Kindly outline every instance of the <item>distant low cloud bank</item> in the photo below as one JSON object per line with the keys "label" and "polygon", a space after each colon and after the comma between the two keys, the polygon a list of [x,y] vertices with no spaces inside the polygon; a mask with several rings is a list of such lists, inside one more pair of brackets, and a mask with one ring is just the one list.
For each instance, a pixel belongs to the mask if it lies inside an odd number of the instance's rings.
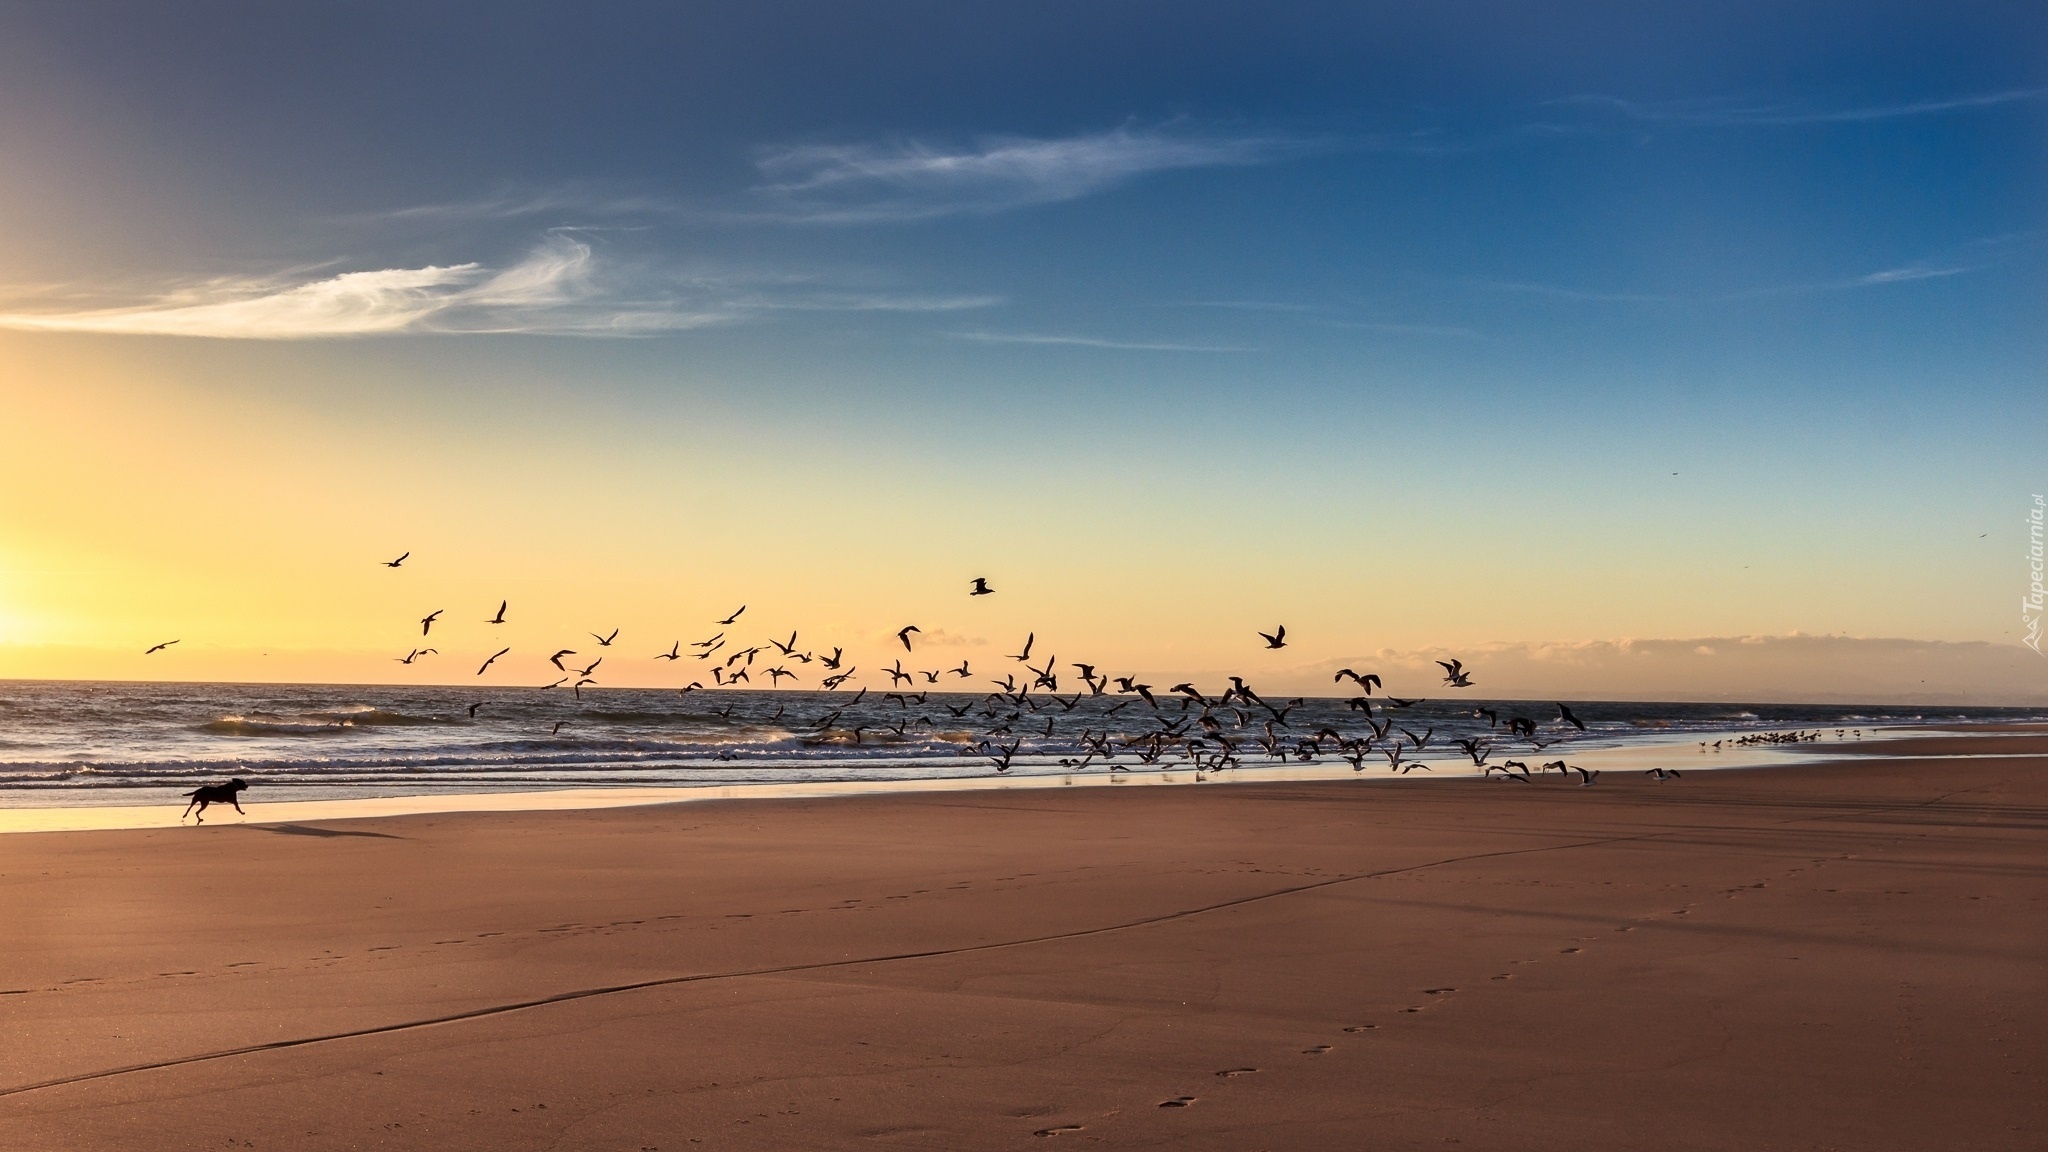
{"label": "distant low cloud bank", "polygon": [[1905,703],[2048,706],[2048,662],[2020,645],[1793,634],[1782,636],[1707,637],[1684,639],[1624,639],[1550,643],[1522,642],[1475,645],[1457,649],[1383,650],[1291,669],[1287,675],[1268,677],[1276,688],[1285,678],[1288,692],[1334,693],[1329,677],[1339,666],[1380,673],[1393,695],[1439,698],[1454,694],[1443,686],[1435,660],[1462,659],[1476,684],[1464,693],[1474,697],[1835,703]]}

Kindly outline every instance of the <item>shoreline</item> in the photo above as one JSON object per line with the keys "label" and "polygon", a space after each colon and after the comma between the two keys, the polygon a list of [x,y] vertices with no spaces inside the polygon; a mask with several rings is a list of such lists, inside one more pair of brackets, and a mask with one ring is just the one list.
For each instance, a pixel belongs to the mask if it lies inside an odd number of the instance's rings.
{"label": "shoreline", "polygon": [[[1128,765],[1113,774],[1099,763],[1082,772],[1022,761],[1014,774],[853,781],[835,780],[666,785],[574,786],[435,791],[263,802],[244,798],[245,816],[214,806],[204,827],[369,819],[458,813],[569,811],[752,800],[813,800],[873,796],[1112,787],[1243,786],[1316,782],[1368,784],[1432,780],[1445,782],[1479,780],[1483,771],[1469,764],[1441,762],[1401,775],[1375,763],[1360,773],[1343,761],[1320,761],[1312,764],[1258,763],[1219,772],[1188,767]],[[1694,742],[1670,741],[1570,751],[1570,760],[1603,773],[1633,773],[1660,766],[1686,772],[1716,772],[1792,766],[1807,762],[1809,745],[1757,745],[1705,752]],[[0,834],[157,829],[184,827],[182,793],[175,800],[116,804],[64,804],[0,807]],[[1844,741],[1824,745],[1832,751],[1857,742]]]}

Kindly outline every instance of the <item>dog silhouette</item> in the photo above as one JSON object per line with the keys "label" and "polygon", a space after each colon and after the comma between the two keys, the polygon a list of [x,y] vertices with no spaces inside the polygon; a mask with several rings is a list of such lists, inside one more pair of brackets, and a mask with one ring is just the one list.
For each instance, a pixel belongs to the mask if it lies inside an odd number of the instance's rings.
{"label": "dog silhouette", "polygon": [[234,807],[239,814],[247,815],[239,806],[238,793],[249,787],[246,781],[237,778],[223,784],[203,786],[187,794],[191,801],[181,819],[197,810],[197,823],[203,823],[203,813],[210,804],[227,803]]}

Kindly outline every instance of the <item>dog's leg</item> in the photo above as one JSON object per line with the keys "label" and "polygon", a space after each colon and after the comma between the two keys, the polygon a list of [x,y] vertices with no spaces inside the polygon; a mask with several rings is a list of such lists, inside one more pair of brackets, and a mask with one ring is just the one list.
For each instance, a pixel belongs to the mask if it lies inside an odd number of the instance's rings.
{"label": "dog's leg", "polygon": [[238,814],[246,815],[246,812],[240,808],[238,797],[231,797],[230,800]]}
{"label": "dog's leg", "polygon": [[203,799],[198,801],[198,808],[196,818],[197,824],[203,824],[204,820],[203,814],[207,807],[209,802]]}
{"label": "dog's leg", "polygon": [[194,807],[197,803],[196,798],[189,803],[187,809],[182,813],[180,818],[181,822],[186,817],[191,815]]}

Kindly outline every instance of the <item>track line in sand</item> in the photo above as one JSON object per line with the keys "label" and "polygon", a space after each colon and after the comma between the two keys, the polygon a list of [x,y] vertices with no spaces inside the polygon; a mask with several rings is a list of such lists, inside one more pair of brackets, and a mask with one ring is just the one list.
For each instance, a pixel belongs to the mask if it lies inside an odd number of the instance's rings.
{"label": "track line in sand", "polygon": [[[855,958],[666,977],[583,989],[425,1018],[238,1047],[84,1073],[0,1089],[0,1098],[140,1073],[352,1039],[371,1037],[489,1018],[576,1001],[657,988],[716,981],[826,971],[866,965],[941,958],[1080,939],[1175,922],[1207,914],[1350,883],[1474,861],[1655,840],[1679,834],[1684,828],[1575,841],[1538,847],[1496,850],[1323,879],[1216,903],[1092,928],[949,948],[893,953]],[[1902,807],[1927,807],[1957,795],[1996,784],[1946,793],[1922,802],[1770,822],[1784,824],[1843,818]]]}

